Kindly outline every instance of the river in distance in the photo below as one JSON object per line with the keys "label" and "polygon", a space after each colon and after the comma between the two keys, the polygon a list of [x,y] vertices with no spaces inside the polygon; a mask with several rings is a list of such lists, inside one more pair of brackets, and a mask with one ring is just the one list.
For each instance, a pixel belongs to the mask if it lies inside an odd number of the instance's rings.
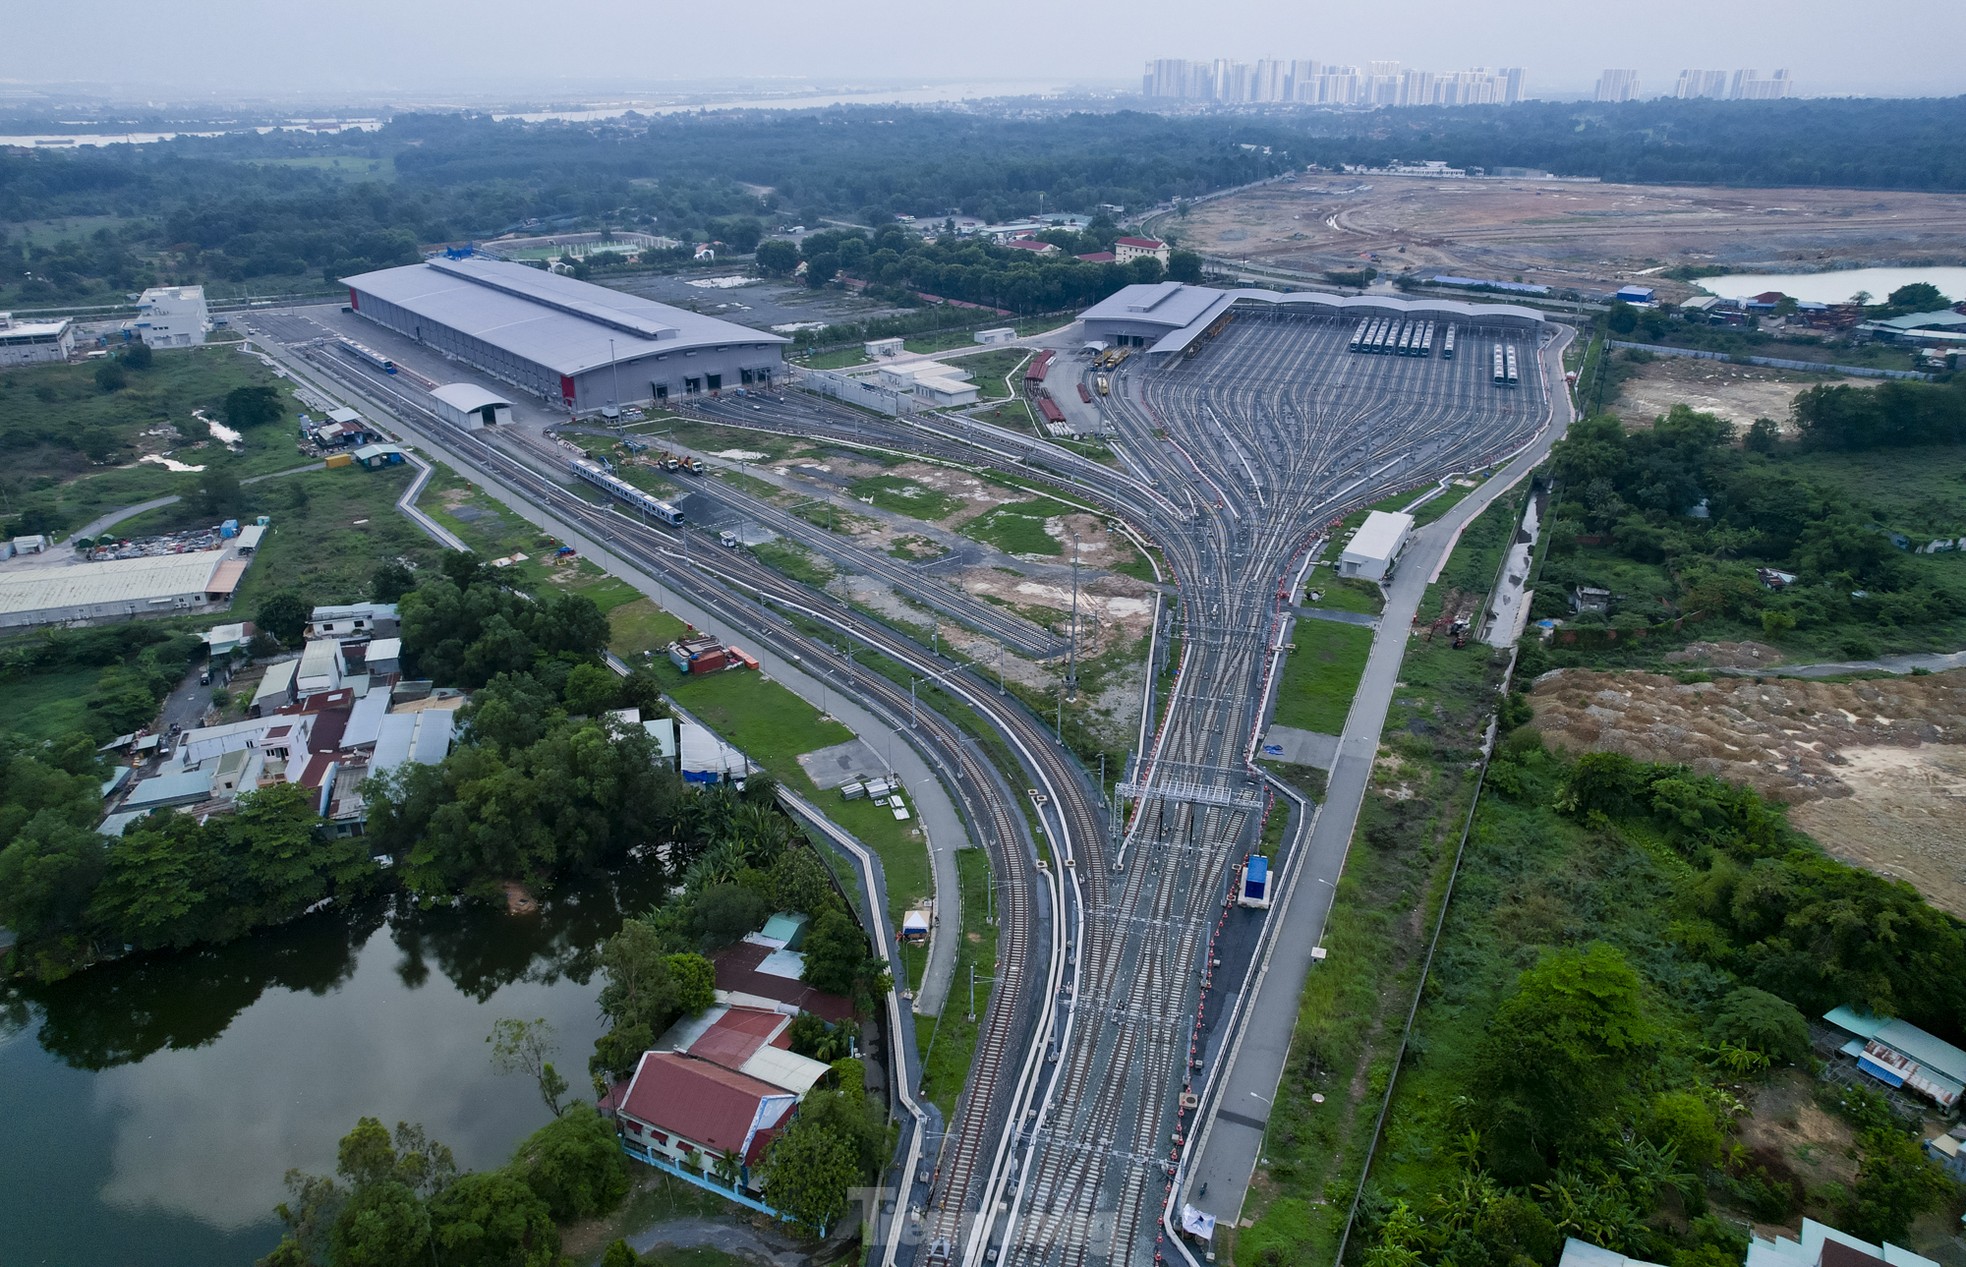
{"label": "river in distance", "polygon": [[1735,274],[1699,279],[1695,284],[1711,294],[1727,299],[1743,299],[1767,292],[1779,292],[1799,300],[1824,303],[1842,303],[1859,291],[1868,292],[1873,303],[1882,303],[1891,292],[1911,283],[1928,282],[1954,301],[1966,298],[1966,267],[1890,268],[1886,267],[1827,271],[1803,274]]}
{"label": "river in distance", "polygon": [[559,1032],[557,1066],[587,1098],[586,1060],[600,1028],[595,967],[600,945],[623,918],[658,900],[659,879],[639,875],[564,888],[528,917],[487,908],[416,908],[396,900],[328,910],[227,946],[108,963],[54,985],[11,987],[0,998],[0,1259],[9,1267],[219,1267],[248,1265],[275,1245],[282,1229],[274,1213],[288,1168],[331,1174],[339,1140],[361,1116],[416,1122],[454,1150],[461,1170],[501,1166],[519,1140],[548,1120],[548,1111],[525,1076],[494,1073],[486,1040],[495,1019],[545,1017]]}

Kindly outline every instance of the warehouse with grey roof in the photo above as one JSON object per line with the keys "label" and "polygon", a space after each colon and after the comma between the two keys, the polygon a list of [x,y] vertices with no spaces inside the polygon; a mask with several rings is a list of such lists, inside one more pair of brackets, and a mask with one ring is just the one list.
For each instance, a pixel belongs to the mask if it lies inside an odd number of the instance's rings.
{"label": "warehouse with grey roof", "polygon": [[771,384],[781,375],[783,337],[519,264],[469,256],[438,259],[346,277],[351,308],[362,317],[575,413]]}

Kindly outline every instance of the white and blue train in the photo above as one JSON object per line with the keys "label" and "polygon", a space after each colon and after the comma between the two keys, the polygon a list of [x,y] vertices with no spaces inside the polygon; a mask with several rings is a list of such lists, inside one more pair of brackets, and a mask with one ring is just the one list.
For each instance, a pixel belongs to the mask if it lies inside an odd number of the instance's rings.
{"label": "white and blue train", "polygon": [[569,464],[572,473],[578,478],[602,490],[615,500],[644,515],[672,526],[680,526],[684,521],[684,516],[676,507],[622,480],[601,464],[589,459],[573,459]]}

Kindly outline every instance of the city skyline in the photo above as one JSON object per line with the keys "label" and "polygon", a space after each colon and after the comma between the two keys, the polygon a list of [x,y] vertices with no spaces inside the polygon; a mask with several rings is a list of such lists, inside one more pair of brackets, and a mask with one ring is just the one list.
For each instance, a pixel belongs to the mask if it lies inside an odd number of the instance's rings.
{"label": "city skyline", "polygon": [[220,100],[253,92],[334,97],[497,91],[513,99],[628,94],[661,83],[781,79],[807,83],[993,80],[1137,89],[1142,63],[1190,48],[1248,63],[1302,50],[1329,65],[1366,67],[1375,58],[1411,67],[1526,67],[1535,96],[1588,98],[1603,67],[1631,68],[1659,94],[1671,95],[1681,68],[1785,67],[1813,95],[1949,95],[1966,92],[1966,67],[1951,52],[1966,41],[1966,5],[1921,10],[1914,25],[1878,23],[1831,0],[1742,0],[1721,7],[1692,0],[1661,0],[1640,12],[1612,11],[1578,24],[1572,7],[1553,0],[1526,0],[1506,15],[1426,0],[1404,6],[1398,24],[1365,7],[1317,8],[1273,0],[1235,0],[1204,8],[1150,0],[1094,39],[1032,40],[1029,25],[931,3],[910,20],[876,26],[874,10],[847,0],[811,0],[796,40],[746,38],[781,27],[784,12],[757,0],[733,0],[715,8],[624,5],[606,0],[563,0],[548,17],[516,0],[422,0],[411,14],[385,0],[338,0],[309,10],[232,0],[206,0],[161,19],[154,5],[102,0],[91,7],[29,6],[10,16],[9,39],[0,49],[0,88],[91,83],[138,96],[161,87],[178,99]]}
{"label": "city skyline", "polygon": [[1142,79],[1142,95],[1159,100],[1208,101],[1229,104],[1373,105],[1378,106],[1510,104],[1526,99],[1526,68],[1520,67],[1435,71],[1406,68],[1394,60],[1370,60],[1364,67],[1306,59],[1263,58],[1251,63],[1224,58],[1207,61],[1161,58],[1147,62]]}

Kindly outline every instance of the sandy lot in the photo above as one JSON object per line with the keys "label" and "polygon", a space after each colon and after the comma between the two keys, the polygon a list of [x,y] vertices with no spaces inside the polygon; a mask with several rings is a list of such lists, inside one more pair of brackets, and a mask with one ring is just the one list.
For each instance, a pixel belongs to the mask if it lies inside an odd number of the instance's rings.
{"label": "sandy lot", "polygon": [[[1800,271],[1873,264],[1957,263],[1958,243],[1966,234],[1966,196],[1821,189],[1743,189],[1508,180],[1460,180],[1320,174],[1215,200],[1158,226],[1187,246],[1206,252],[1317,270],[1357,270],[1376,252],[1381,273],[1414,269],[1596,290],[1608,289],[1654,269],[1686,263],[1711,263],[1737,271]],[[1661,296],[1674,302],[1697,292],[1691,285],[1658,279]]]}
{"label": "sandy lot", "polygon": [[1743,432],[1758,418],[1770,418],[1780,425],[1784,434],[1791,433],[1789,406],[1801,389],[1818,384],[1874,385],[1874,381],[1696,359],[1662,357],[1634,369],[1633,375],[1621,383],[1618,396],[1608,409],[1632,425],[1646,425],[1678,403],[1719,416]]}
{"label": "sandy lot", "polygon": [[1966,672],[1847,683],[1738,678],[1684,685],[1664,675],[1566,670],[1544,676],[1534,687],[1535,725],[1552,747],[1568,751],[1617,751],[1639,760],[1685,763],[1697,772],[1740,782],[1792,807],[1790,818],[1836,857],[1912,883],[1936,906],[1966,918]]}

